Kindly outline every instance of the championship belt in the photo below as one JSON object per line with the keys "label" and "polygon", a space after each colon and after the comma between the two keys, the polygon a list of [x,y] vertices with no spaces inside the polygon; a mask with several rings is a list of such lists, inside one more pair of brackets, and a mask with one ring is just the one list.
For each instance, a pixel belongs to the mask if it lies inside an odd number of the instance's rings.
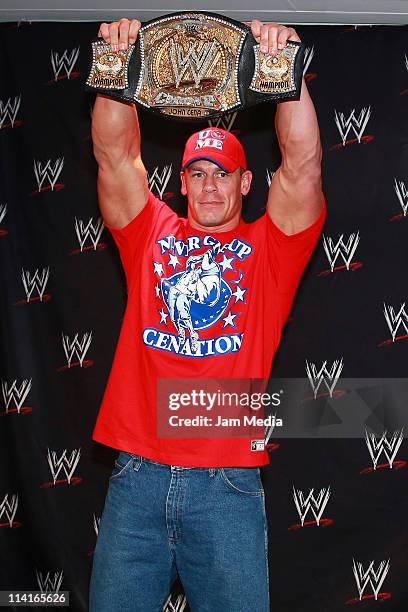
{"label": "championship belt", "polygon": [[179,12],[146,22],[139,31],[137,41],[125,50],[112,51],[109,45],[99,38],[92,42],[92,60],[86,88],[122,101],[130,102],[165,116],[185,120],[196,120],[215,117],[266,101],[299,100],[303,68],[304,45],[296,41],[288,41],[285,47],[274,57],[261,51],[252,34],[250,27],[240,22],[213,13],[195,12]]}

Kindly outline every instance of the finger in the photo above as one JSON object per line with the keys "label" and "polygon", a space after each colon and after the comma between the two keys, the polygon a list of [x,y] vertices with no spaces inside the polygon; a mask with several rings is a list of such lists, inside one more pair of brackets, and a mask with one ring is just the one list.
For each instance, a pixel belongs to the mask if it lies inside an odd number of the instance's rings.
{"label": "finger", "polygon": [[254,37],[259,44],[260,41],[260,35],[262,26],[262,22],[258,20],[253,20],[251,23],[251,30]]}
{"label": "finger", "polygon": [[269,37],[268,30],[269,30],[268,26],[262,26],[260,34],[260,46],[261,52],[266,53],[268,53]]}
{"label": "finger", "polygon": [[110,43],[112,51],[116,51],[118,48],[118,22],[112,22],[109,26]]}
{"label": "finger", "polygon": [[289,28],[284,27],[279,30],[277,39],[277,43],[278,51],[282,50],[285,46],[290,34],[290,28]]}
{"label": "finger", "polygon": [[104,41],[108,43],[110,42],[109,27],[107,23],[102,23],[99,29],[98,36],[103,37]]}
{"label": "finger", "polygon": [[276,55],[277,51],[277,45],[278,29],[275,27],[270,27],[268,31],[268,44],[269,54],[274,55]]}
{"label": "finger", "polygon": [[128,47],[129,27],[130,21],[126,18],[122,18],[119,22],[119,37],[118,41],[119,45],[119,49],[123,50],[127,48]]}
{"label": "finger", "polygon": [[129,43],[131,44],[135,43],[139,31],[141,26],[141,22],[135,19],[131,21],[131,23],[129,31]]}
{"label": "finger", "polygon": [[289,28],[288,40],[294,40],[298,42],[301,42],[301,40],[294,28]]}

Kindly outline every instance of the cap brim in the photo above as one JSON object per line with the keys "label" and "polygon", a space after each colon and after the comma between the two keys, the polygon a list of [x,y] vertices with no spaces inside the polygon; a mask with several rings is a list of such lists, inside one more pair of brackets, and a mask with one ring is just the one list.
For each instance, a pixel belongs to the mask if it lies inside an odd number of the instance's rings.
{"label": "cap brim", "polygon": [[193,163],[193,162],[201,160],[206,160],[211,162],[215,164],[219,167],[224,171],[230,173],[234,172],[239,166],[237,164],[235,167],[231,164],[231,160],[226,157],[221,155],[217,156],[217,160],[215,157],[201,155],[188,160],[184,165],[182,169],[183,171]]}

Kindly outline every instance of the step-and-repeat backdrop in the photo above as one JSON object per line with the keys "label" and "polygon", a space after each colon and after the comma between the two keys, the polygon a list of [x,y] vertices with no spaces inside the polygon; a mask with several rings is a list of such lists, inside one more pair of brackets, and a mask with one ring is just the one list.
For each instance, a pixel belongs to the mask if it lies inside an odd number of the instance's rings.
{"label": "step-and-repeat backdrop", "polygon": [[[84,91],[91,41],[97,34],[98,23],[19,23],[2,23],[0,30],[0,219],[1,288],[0,501],[0,590],[70,591],[71,610],[86,611],[92,559],[109,478],[118,451],[92,442],[91,435],[115,350],[126,301],[126,283],[116,248],[101,219],[96,192],[96,167],[90,135],[92,96]],[[304,377],[311,387],[303,409],[318,411],[320,424],[336,424],[336,407],[344,398],[343,378],[404,379],[408,371],[408,331],[406,265],[408,254],[408,27],[301,26],[296,28],[307,47],[303,72],[318,114],[323,148],[323,183],[328,212],[325,228],[303,278],[272,369],[271,377]],[[312,434],[303,438],[281,438],[272,430],[267,436],[270,464],[262,470],[268,513],[271,610],[278,612],[336,612],[352,606],[375,607],[396,611],[407,609],[407,446],[401,422],[389,420],[389,427],[381,429],[390,401],[386,393],[366,388],[367,419],[361,423],[361,435],[331,437]],[[247,222],[264,215],[268,186],[281,160],[274,130],[274,105],[262,105],[212,122],[234,132],[244,144],[255,181],[243,208]],[[179,192],[179,169],[184,140],[192,130],[208,126],[208,122],[190,125],[141,114],[142,151],[151,190],[181,215],[186,216],[186,204]],[[164,605],[167,610],[189,609],[179,582]]]}

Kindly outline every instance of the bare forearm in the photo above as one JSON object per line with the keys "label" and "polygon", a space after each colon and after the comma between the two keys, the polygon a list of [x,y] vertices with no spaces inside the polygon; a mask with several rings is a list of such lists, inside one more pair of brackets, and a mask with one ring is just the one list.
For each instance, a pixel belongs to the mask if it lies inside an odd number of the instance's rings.
{"label": "bare forearm", "polygon": [[92,115],[92,137],[95,157],[99,163],[103,163],[104,159],[108,157],[122,157],[130,154],[133,159],[140,156],[140,132],[138,118],[136,109],[134,105],[120,102],[99,94],[96,97]]}
{"label": "bare forearm", "polygon": [[288,174],[295,176],[308,171],[312,172],[319,171],[321,160],[321,150],[320,133],[315,109],[303,78],[300,101],[286,101],[278,104],[275,119],[275,127],[282,156],[282,166]]}

